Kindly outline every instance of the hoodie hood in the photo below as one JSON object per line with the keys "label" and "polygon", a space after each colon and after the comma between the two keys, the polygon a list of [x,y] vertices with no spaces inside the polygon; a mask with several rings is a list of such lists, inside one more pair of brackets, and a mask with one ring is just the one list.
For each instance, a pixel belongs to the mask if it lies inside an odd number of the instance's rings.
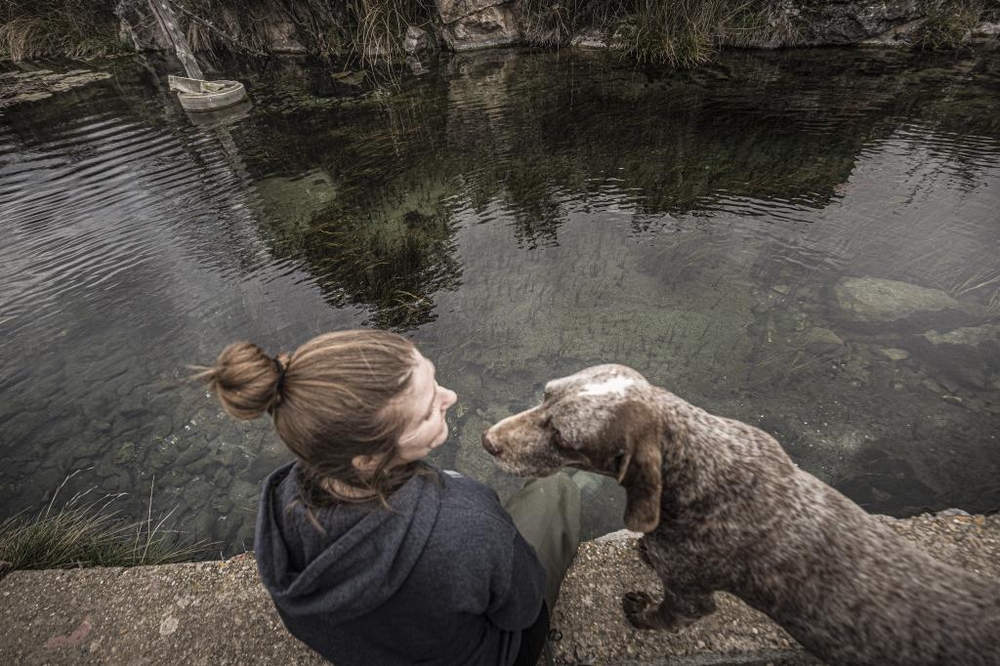
{"label": "hoodie hood", "polygon": [[442,500],[441,485],[435,478],[418,474],[396,491],[389,500],[391,512],[383,507],[343,505],[318,509],[313,512],[323,531],[318,530],[299,498],[301,472],[294,462],[275,470],[265,481],[256,524],[255,553],[261,578],[278,609],[287,616],[324,615],[335,624],[349,621],[374,609],[391,597],[407,579],[423,551],[435,524]]}

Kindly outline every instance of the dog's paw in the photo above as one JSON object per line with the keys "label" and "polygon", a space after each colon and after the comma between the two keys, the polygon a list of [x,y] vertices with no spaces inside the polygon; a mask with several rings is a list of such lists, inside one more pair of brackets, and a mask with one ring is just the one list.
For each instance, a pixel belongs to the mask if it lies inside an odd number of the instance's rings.
{"label": "dog's paw", "polygon": [[639,591],[632,591],[625,594],[622,598],[622,607],[627,620],[636,628],[651,628],[646,617],[647,611],[654,605],[655,601],[649,594]]}

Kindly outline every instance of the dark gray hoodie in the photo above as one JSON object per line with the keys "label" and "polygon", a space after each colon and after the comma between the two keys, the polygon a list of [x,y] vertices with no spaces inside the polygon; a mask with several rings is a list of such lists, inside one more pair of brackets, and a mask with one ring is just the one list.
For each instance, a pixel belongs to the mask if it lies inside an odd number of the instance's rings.
{"label": "dark gray hoodie", "polygon": [[391,510],[343,505],[313,511],[326,533],[321,533],[309,519],[299,498],[300,472],[293,463],[276,470],[265,481],[257,520],[255,551],[261,577],[290,633],[339,666],[355,664],[511,664],[516,657],[522,633],[539,615],[545,588],[545,572],[531,547],[524,541],[492,490],[472,480],[440,472],[433,476],[416,475],[390,497]]}

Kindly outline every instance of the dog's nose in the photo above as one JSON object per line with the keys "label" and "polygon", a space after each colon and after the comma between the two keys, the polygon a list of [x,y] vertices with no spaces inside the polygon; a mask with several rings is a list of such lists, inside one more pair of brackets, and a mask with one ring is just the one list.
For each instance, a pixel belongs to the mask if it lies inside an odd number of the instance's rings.
{"label": "dog's nose", "polygon": [[492,455],[496,455],[499,454],[500,450],[499,446],[490,437],[488,429],[482,433],[482,445],[485,450]]}

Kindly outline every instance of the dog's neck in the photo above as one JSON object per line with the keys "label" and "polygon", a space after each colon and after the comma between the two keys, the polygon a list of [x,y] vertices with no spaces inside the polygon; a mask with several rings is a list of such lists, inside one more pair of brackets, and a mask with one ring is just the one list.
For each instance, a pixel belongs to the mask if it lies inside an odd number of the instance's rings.
{"label": "dog's neck", "polygon": [[751,480],[730,464],[726,446],[715,441],[725,430],[726,422],[688,403],[665,389],[653,387],[652,404],[663,425],[661,438],[662,454],[663,487],[661,505],[661,520],[679,519],[692,505],[702,505],[716,501],[720,487],[738,493],[739,486]]}

